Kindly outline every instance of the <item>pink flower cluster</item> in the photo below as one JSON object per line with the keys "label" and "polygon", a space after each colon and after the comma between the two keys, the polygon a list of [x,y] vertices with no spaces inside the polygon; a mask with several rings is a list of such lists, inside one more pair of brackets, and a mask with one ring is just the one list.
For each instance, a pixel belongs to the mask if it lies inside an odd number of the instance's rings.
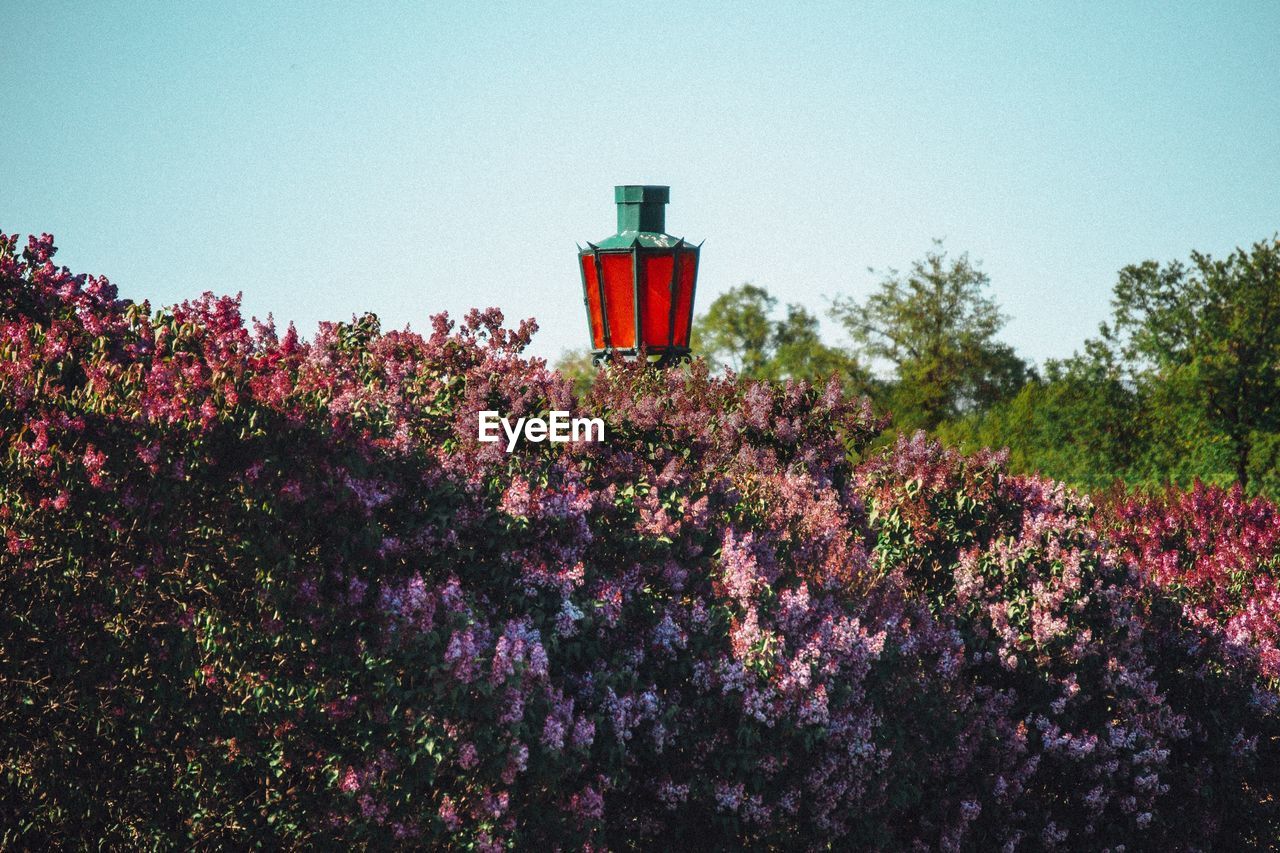
{"label": "pink flower cluster", "polygon": [[1191,490],[1120,497],[1107,506],[1110,533],[1126,563],[1145,581],[1175,596],[1194,625],[1223,637],[1229,653],[1243,659],[1242,666],[1254,666],[1274,690],[1280,688],[1280,508],[1262,497],[1246,498],[1238,487],[1227,489],[1196,483]]}

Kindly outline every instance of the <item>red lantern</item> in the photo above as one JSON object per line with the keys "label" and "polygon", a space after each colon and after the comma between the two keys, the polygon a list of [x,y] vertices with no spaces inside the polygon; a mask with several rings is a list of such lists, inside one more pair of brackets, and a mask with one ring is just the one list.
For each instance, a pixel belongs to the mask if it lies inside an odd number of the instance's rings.
{"label": "red lantern", "polygon": [[667,186],[615,186],[615,198],[618,208],[618,233],[578,252],[593,355],[596,360],[617,356],[630,358],[647,357],[663,365],[688,357],[700,244],[696,246],[664,233],[664,215],[670,192]]}

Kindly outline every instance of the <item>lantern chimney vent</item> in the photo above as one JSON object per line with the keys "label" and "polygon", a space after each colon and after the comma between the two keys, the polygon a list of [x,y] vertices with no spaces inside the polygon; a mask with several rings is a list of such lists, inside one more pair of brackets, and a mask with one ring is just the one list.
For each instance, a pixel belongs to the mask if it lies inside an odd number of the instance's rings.
{"label": "lantern chimney vent", "polygon": [[669,187],[656,185],[615,185],[615,201],[617,205],[617,229],[619,233],[634,232],[665,233],[665,206],[669,201]]}

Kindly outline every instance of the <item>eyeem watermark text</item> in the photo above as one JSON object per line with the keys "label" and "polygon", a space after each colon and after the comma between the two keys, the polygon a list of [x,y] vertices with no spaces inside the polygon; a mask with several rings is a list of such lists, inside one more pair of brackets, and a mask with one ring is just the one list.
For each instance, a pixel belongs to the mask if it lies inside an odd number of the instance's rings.
{"label": "eyeem watermark text", "polygon": [[507,417],[501,417],[497,411],[483,410],[478,413],[478,439],[482,442],[499,442],[499,427],[506,438],[506,452],[511,453],[520,439],[536,443],[547,441],[555,443],[605,441],[605,424],[601,418],[571,418],[569,411],[551,410],[548,417],[519,418],[513,425]]}

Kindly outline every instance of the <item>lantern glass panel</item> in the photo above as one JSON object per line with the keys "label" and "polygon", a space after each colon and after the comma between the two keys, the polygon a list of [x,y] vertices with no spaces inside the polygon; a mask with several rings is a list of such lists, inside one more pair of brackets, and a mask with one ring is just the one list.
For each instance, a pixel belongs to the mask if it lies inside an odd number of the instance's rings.
{"label": "lantern glass panel", "polygon": [[623,349],[635,347],[635,295],[631,252],[623,253],[600,253],[600,260],[604,284],[607,319],[611,347]]}
{"label": "lantern glass panel", "polygon": [[594,258],[590,253],[580,257],[589,318],[592,347],[596,349],[603,349],[605,345],[599,289]]}
{"label": "lantern glass panel", "polygon": [[679,275],[675,321],[675,332],[673,346],[686,349],[689,345],[695,281],[697,272],[698,252],[681,252],[679,259]]}
{"label": "lantern glass panel", "polygon": [[641,255],[642,275],[641,279],[643,340],[645,346],[650,349],[664,349],[670,346],[671,300],[671,280],[675,257],[670,253],[646,254]]}

